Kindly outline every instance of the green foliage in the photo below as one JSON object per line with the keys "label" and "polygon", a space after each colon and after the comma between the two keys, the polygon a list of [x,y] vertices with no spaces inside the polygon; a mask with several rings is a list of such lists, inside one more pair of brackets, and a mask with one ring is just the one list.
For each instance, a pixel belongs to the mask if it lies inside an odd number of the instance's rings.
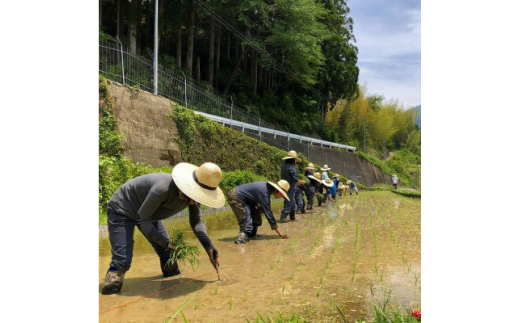
{"label": "green foliage", "polygon": [[111,197],[118,187],[125,183],[125,182],[138,176],[150,173],[165,171],[139,163],[132,163],[130,159],[122,157],[99,155],[99,208],[100,224],[106,223],[106,208]]}
{"label": "green foliage", "polygon": [[188,303],[192,301],[192,300],[196,295],[198,293],[194,293],[189,299],[185,301],[181,307],[170,317],[168,321],[164,321],[168,323],[174,322],[173,321],[180,312],[183,317],[184,322],[188,322],[182,311],[182,310]]}
{"label": "green foliage", "polygon": [[224,174],[220,185],[221,189],[227,194],[230,190],[236,186],[246,183],[252,182],[260,179],[255,174],[250,171],[237,170],[237,171],[228,172]]}
{"label": "green foliage", "polygon": [[185,241],[183,236],[183,232],[177,230],[170,239],[170,243],[176,248],[171,251],[170,258],[167,262],[167,264],[173,264],[177,261],[185,264],[187,261],[191,266],[194,271],[195,271],[199,264],[198,256],[200,255],[199,248],[195,246],[189,244]]}
{"label": "green foliage", "polygon": [[197,133],[197,129],[195,125],[195,115],[193,111],[188,109],[182,108],[178,106],[173,106],[173,113],[169,116],[176,122],[179,136],[177,139],[178,144],[184,159],[187,160],[184,157],[195,141],[195,138]]}
{"label": "green foliage", "polygon": [[218,165],[224,171],[234,171],[238,169],[250,172],[261,178],[278,181],[282,162],[281,158],[285,156],[286,152],[266,144],[222,125],[192,111],[179,106],[173,105],[171,114],[167,116],[177,123],[178,136],[176,139],[179,144],[183,160],[199,165],[205,162],[212,162]]}
{"label": "green foliage", "polygon": [[303,323],[308,322],[300,313],[295,312],[288,314],[284,314],[280,312],[278,313],[268,312],[265,317],[258,312],[256,312],[257,316],[254,321],[250,321],[249,319],[245,318],[246,322],[253,323],[263,323],[267,322],[274,323]]}
{"label": "green foliage", "polygon": [[405,144],[407,149],[414,154],[420,156],[421,154],[421,130],[419,129],[420,130],[415,130],[411,132]]}
{"label": "green foliage", "polygon": [[399,305],[393,305],[388,302],[388,300],[384,300],[379,304],[374,304],[372,309],[373,309],[374,316],[373,323],[389,323],[387,322],[395,323],[416,323],[421,321],[411,314],[413,309],[407,308],[403,308]]}
{"label": "green foliage", "polygon": [[123,135],[117,130],[117,126],[115,118],[112,112],[113,108],[108,90],[107,82],[105,78],[99,75],[99,154],[120,157],[122,156],[123,149],[120,143]]}

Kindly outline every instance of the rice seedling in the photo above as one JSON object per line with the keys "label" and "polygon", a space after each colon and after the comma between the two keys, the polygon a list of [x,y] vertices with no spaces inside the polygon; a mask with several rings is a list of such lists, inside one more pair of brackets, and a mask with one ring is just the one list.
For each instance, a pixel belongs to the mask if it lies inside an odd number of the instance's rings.
{"label": "rice seedling", "polygon": [[183,232],[177,231],[173,233],[173,238],[170,238],[170,243],[176,248],[171,251],[169,260],[167,262],[168,265],[177,262],[185,263],[188,261],[194,271],[195,271],[199,264],[199,260],[198,257],[200,253],[198,247],[189,244],[185,241],[183,236]]}
{"label": "rice seedling", "polygon": [[182,314],[182,309],[195,297],[196,293],[195,293],[186,301],[183,304],[169,319],[167,322],[167,323],[172,322],[175,317],[176,317],[180,312],[183,317],[184,321],[184,322],[188,322],[183,313]]}
{"label": "rice seedling", "polygon": [[231,300],[227,303],[229,303],[229,308],[232,310],[234,307],[234,300],[232,297]]}
{"label": "rice seedling", "polygon": [[218,287],[213,287],[211,290],[211,294],[213,295],[217,295],[218,291]]}

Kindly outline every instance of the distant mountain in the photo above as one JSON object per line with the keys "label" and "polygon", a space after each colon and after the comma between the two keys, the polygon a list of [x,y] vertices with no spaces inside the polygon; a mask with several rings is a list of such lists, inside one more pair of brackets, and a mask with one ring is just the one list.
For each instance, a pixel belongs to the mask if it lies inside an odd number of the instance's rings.
{"label": "distant mountain", "polygon": [[421,126],[421,105],[418,106],[413,108],[414,114],[418,115],[417,116],[415,122],[418,126],[420,130]]}

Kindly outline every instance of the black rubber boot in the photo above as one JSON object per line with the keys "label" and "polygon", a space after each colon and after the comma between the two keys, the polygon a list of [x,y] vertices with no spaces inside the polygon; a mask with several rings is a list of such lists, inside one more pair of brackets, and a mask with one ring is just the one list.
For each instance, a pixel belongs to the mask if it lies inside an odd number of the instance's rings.
{"label": "black rubber boot", "polygon": [[257,229],[259,228],[253,225],[253,228],[250,234],[247,234],[249,238],[253,238],[257,237]]}
{"label": "black rubber boot", "polygon": [[172,276],[181,274],[180,270],[179,270],[177,262],[167,265],[168,260],[164,259],[161,259],[160,261],[161,265],[161,269],[164,277],[170,277]]}
{"label": "black rubber boot", "polygon": [[102,287],[101,293],[104,295],[108,295],[113,294],[120,292],[121,289],[123,284],[125,273],[125,272],[121,270],[117,270],[115,271],[107,271],[107,272],[104,283]]}
{"label": "black rubber boot", "polygon": [[236,240],[235,239],[235,244],[244,244],[248,242],[249,240],[249,238],[247,234],[243,232],[239,232],[239,233]]}
{"label": "black rubber boot", "polygon": [[291,221],[295,221],[296,220],[295,215],[295,211],[292,211],[290,214],[290,219]]}
{"label": "black rubber boot", "polygon": [[283,212],[282,211],[280,219],[280,223],[284,223],[288,222],[287,219],[286,220],[288,214]]}

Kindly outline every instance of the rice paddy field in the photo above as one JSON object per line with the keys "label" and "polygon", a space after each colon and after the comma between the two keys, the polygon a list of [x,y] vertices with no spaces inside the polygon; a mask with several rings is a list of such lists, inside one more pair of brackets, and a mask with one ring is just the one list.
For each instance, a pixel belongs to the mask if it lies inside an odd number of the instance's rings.
{"label": "rice paddy field", "polygon": [[[131,269],[127,272],[121,293],[113,295],[99,295],[99,322],[325,322],[375,322],[374,309],[388,307],[405,312],[420,309],[421,302],[421,199],[408,197],[388,191],[360,191],[359,195],[338,196],[336,201],[325,203],[301,214],[296,214],[296,221],[279,224],[280,230],[290,236],[287,240],[280,239],[265,220],[259,228],[259,237],[243,245],[234,244],[239,228],[231,211],[226,207],[204,213],[203,219],[207,226],[209,235],[220,254],[220,279],[189,227],[185,217],[167,219],[165,223],[169,231],[182,230],[187,242],[201,248],[200,265],[195,267],[180,263],[181,275],[163,279],[157,256],[142,234],[136,228],[134,255]],[[110,247],[106,231],[99,231],[99,284],[100,290],[110,259]],[[279,219],[282,202],[278,199],[273,205],[275,216]]]}

